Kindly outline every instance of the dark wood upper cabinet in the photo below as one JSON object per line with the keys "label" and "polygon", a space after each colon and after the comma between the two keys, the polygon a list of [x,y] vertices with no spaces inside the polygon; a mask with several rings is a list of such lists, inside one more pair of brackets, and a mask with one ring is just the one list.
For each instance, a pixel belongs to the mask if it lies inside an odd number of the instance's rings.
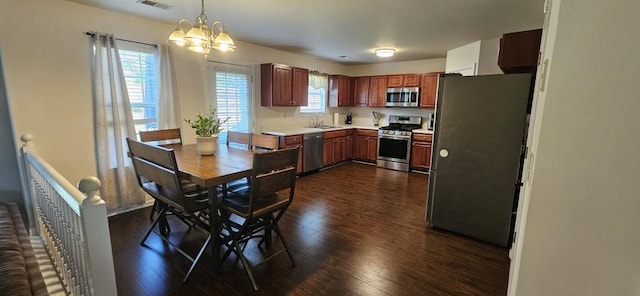
{"label": "dark wood upper cabinet", "polygon": [[292,98],[291,86],[292,76],[292,70],[289,66],[277,64],[261,64],[261,106],[289,106]]}
{"label": "dark wood upper cabinet", "polygon": [[403,77],[403,86],[406,87],[416,87],[420,86],[420,75],[418,74],[404,74]]}
{"label": "dark wood upper cabinet", "polygon": [[368,106],[373,107],[384,107],[386,103],[387,81],[387,76],[370,76],[369,79],[369,97]]}
{"label": "dark wood upper cabinet", "polygon": [[420,102],[419,107],[422,108],[435,108],[436,99],[437,95],[437,88],[438,84],[439,76],[443,72],[436,72],[434,73],[428,73],[421,76]]}
{"label": "dark wood upper cabinet", "polygon": [[351,77],[344,76],[340,75],[330,75],[329,78],[329,107],[347,107],[354,106],[354,101],[352,87],[353,82]]}
{"label": "dark wood upper cabinet", "polygon": [[387,75],[387,86],[390,87],[402,87],[403,79],[403,75]]}
{"label": "dark wood upper cabinet", "polygon": [[387,75],[387,87],[416,87],[420,86],[420,75],[418,74],[398,74],[396,75]]}
{"label": "dark wood upper cabinet", "polygon": [[308,104],[308,69],[299,68],[278,64],[261,64],[261,106],[304,106]]}
{"label": "dark wood upper cabinet", "polygon": [[293,67],[292,70],[292,106],[308,106],[308,97],[309,75],[309,71],[308,69]]}
{"label": "dark wood upper cabinet", "polygon": [[542,33],[542,29],[537,29],[535,30],[523,31],[504,34],[500,41],[500,48],[498,60],[498,66],[502,69],[504,73],[535,73],[537,66]]}
{"label": "dark wood upper cabinet", "polygon": [[370,81],[369,77],[355,77],[354,80],[354,100],[355,98],[354,106],[368,106],[369,94],[369,81]]}

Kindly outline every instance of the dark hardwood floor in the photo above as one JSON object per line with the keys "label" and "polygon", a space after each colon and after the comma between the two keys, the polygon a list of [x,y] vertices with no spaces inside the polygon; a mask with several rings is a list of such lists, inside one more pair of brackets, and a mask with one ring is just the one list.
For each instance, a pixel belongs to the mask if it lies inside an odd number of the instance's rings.
{"label": "dark hardwood floor", "polygon": [[[115,216],[109,219],[119,295],[379,295],[506,295],[509,265],[508,250],[442,231],[428,228],[424,220],[427,175],[393,171],[356,163],[349,163],[297,179],[294,203],[280,222],[294,255],[297,266],[292,267],[285,253],[253,269],[260,291],[254,292],[240,262],[233,256],[225,262],[222,273],[216,274],[207,269],[208,258],[204,258],[185,285],[180,282],[191,264],[153,233],[147,241],[148,247],[140,246],[139,242],[150,224],[148,208]],[[194,253],[204,237],[197,231],[189,231],[179,219],[169,218],[172,229],[170,238]],[[255,264],[262,256],[254,241],[247,246],[248,259]],[[275,236],[272,249],[276,250],[282,246]]]}

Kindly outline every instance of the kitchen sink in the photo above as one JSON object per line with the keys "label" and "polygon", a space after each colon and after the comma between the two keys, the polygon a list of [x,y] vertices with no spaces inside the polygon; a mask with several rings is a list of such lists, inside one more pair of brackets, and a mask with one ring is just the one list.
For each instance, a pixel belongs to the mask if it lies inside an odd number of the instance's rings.
{"label": "kitchen sink", "polygon": [[327,129],[338,128],[342,126],[328,125],[319,125],[317,126],[310,126],[307,128],[312,128]]}

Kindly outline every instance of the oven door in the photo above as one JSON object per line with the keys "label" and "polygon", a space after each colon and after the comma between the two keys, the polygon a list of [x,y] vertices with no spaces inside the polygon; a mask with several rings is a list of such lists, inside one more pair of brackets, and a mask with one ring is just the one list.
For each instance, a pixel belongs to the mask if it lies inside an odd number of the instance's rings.
{"label": "oven door", "polygon": [[411,136],[385,135],[379,135],[378,140],[378,160],[382,160],[405,163],[409,162],[410,151],[411,145]]}

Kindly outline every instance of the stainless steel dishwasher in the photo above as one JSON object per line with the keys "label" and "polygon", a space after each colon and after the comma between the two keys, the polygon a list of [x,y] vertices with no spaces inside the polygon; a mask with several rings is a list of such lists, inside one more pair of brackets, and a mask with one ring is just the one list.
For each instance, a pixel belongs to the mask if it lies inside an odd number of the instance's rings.
{"label": "stainless steel dishwasher", "polygon": [[304,134],[303,139],[303,173],[320,169],[323,163],[323,133],[318,133]]}

